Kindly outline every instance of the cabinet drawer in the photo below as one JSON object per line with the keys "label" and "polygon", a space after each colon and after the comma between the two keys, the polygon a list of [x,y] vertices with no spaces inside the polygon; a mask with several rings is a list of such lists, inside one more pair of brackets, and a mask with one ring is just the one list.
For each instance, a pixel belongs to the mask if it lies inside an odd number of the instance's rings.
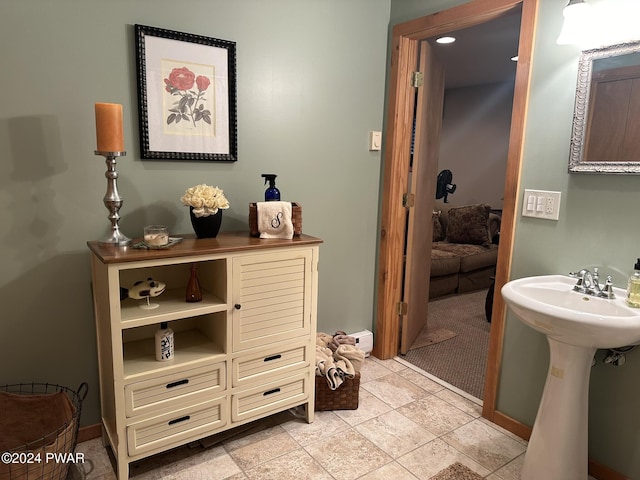
{"label": "cabinet drawer", "polygon": [[127,427],[127,440],[128,454],[132,456],[156,449],[164,449],[199,438],[216,430],[226,424],[226,405],[225,398],[218,398],[148,419],[131,425]]}
{"label": "cabinet drawer", "polygon": [[210,365],[188,370],[125,385],[125,412],[127,417],[158,410],[184,401],[206,393],[211,398],[226,388],[225,362]]}
{"label": "cabinet drawer", "polygon": [[310,348],[308,344],[289,345],[271,348],[272,349],[236,358],[232,362],[232,383],[234,387],[245,385],[252,383],[262,383],[273,380],[274,376],[280,376],[298,372],[303,368],[310,365]]}
{"label": "cabinet drawer", "polygon": [[282,380],[258,387],[249,389],[232,395],[232,421],[238,421],[260,416],[268,413],[273,412],[304,403],[309,397],[310,386],[309,381],[309,371],[302,374],[298,374]]}

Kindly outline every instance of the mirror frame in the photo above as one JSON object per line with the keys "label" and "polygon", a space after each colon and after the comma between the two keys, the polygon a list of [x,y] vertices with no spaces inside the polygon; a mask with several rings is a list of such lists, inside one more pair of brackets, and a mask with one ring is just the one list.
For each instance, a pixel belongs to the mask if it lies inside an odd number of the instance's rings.
{"label": "mirror frame", "polygon": [[589,101],[594,60],[608,58],[628,54],[640,52],[640,41],[636,41],[582,51],[579,58],[576,92],[569,160],[569,173],[629,174],[640,174],[640,159],[636,162],[616,162],[608,161],[604,162],[588,161],[583,161],[583,154],[586,137],[587,123],[589,116]]}

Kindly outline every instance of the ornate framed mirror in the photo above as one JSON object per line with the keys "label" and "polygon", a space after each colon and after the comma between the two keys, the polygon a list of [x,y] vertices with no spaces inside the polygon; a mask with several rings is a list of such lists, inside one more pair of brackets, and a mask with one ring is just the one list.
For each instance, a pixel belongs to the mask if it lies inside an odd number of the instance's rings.
{"label": "ornate framed mirror", "polygon": [[579,61],[569,163],[569,173],[640,174],[640,136],[638,132],[640,125],[640,41],[582,51]]}

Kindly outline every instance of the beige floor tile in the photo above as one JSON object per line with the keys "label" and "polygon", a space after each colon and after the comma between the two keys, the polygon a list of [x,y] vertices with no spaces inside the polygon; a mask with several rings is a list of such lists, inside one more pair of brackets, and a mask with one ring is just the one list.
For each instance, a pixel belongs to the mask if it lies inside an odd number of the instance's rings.
{"label": "beige floor tile", "polygon": [[316,460],[337,480],[352,480],[379,468],[392,460],[390,456],[381,450],[374,444],[353,429],[338,433],[330,437],[326,437],[312,444],[306,446],[305,450]]}
{"label": "beige floor tile", "polygon": [[524,454],[521,454],[513,460],[504,466],[497,470],[491,475],[495,477],[494,478],[502,480],[520,480],[520,475],[524,459]]}
{"label": "beige floor tile", "polygon": [[246,471],[246,477],[251,480],[298,480],[302,479],[325,480],[333,480],[333,477],[314,459],[304,449],[300,448],[296,450],[264,463],[256,467]]}
{"label": "beige floor tile", "polygon": [[70,478],[74,480],[78,480],[86,478],[104,479],[115,480],[116,476],[113,467],[100,438],[90,440],[77,444],[76,452],[85,454],[85,462],[72,465],[70,469]]}
{"label": "beige floor tile", "polygon": [[205,449],[199,447],[191,448],[183,446],[135,463],[130,466],[130,477],[136,480],[154,480],[158,479],[183,480],[193,479],[198,480],[221,480],[241,472],[240,468],[222,446]]}
{"label": "beige floor tile", "polygon": [[494,429],[500,432],[516,441],[521,443],[526,446],[528,442],[515,434],[492,422],[482,417],[478,419],[478,420],[484,423]]}
{"label": "beige floor tile", "polygon": [[475,418],[447,402],[438,397],[432,395],[406,405],[398,409],[398,412],[409,418],[437,436],[442,435],[458,428],[474,419]]}
{"label": "beige floor tile", "polygon": [[474,417],[479,418],[482,414],[482,406],[450,390],[444,388],[436,393],[435,396],[442,399],[458,408],[464,412]]}
{"label": "beige floor tile", "polygon": [[317,441],[325,437],[332,436],[347,429],[351,426],[339,417],[334,411],[323,411],[315,413],[314,423],[309,424],[304,420],[292,421],[282,425],[282,428],[299,444],[303,446]]}
{"label": "beige floor tile", "polygon": [[494,471],[502,467],[524,452],[526,448],[522,443],[514,440],[488,425],[478,420],[476,420],[442,436],[443,440],[468,456],[491,471]]}
{"label": "beige floor tile", "polygon": [[361,385],[362,388],[368,391],[392,407],[397,408],[422,398],[429,394],[428,392],[410,381],[396,374],[391,374],[368,382]]}
{"label": "beige floor tile", "polygon": [[416,477],[396,462],[392,462],[359,478],[359,480],[416,480]]}
{"label": "beige floor tile", "polygon": [[[159,478],[169,480],[222,480],[242,473],[236,463],[227,455],[218,458],[183,466],[178,462],[170,469],[165,468],[161,469]],[[137,476],[132,478],[137,480]]]}
{"label": "beige floor tile", "polygon": [[382,363],[380,361],[368,358],[364,363],[361,370],[361,384],[386,376],[393,372]]}
{"label": "beige floor tile", "polygon": [[445,390],[445,387],[422,374],[410,368],[406,368],[405,370],[398,372],[398,376],[399,375],[409,380],[413,383],[424,389],[426,391],[433,394],[437,392]]}
{"label": "beige floor tile", "polygon": [[372,360],[381,364],[387,368],[391,371],[395,373],[399,373],[399,372],[407,369],[407,366],[401,363],[396,361],[395,359],[391,359],[381,360],[374,357],[368,357]]}
{"label": "beige floor tile", "polygon": [[359,424],[392,410],[390,406],[366,390],[361,388],[359,392],[358,404],[358,408],[353,410],[337,410],[333,412],[347,423],[352,426]]}
{"label": "beige floor tile", "polygon": [[361,424],[355,427],[356,430],[369,440],[394,458],[401,456],[435,438],[435,436],[414,422],[394,410]]}
{"label": "beige floor tile", "polygon": [[275,429],[270,429],[262,433],[266,435],[260,435],[260,439],[238,447],[233,446],[234,442],[225,445],[225,447],[238,466],[244,470],[248,470],[300,447],[287,432],[280,428],[279,433],[269,434],[270,431],[278,431]]}
{"label": "beige floor tile", "polygon": [[403,456],[397,459],[396,461],[419,479],[426,480],[450,465],[456,462],[460,462],[482,476],[488,475],[491,472],[445,442],[439,439],[435,439]]}

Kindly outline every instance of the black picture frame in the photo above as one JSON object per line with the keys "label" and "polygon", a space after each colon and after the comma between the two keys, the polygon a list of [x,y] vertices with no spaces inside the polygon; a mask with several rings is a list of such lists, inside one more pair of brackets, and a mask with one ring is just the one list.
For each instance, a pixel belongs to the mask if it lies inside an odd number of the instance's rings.
{"label": "black picture frame", "polygon": [[135,24],[135,40],[138,98],[140,148],[142,159],[163,159],[237,162],[237,104],[236,81],[236,42],[143,25]]}

